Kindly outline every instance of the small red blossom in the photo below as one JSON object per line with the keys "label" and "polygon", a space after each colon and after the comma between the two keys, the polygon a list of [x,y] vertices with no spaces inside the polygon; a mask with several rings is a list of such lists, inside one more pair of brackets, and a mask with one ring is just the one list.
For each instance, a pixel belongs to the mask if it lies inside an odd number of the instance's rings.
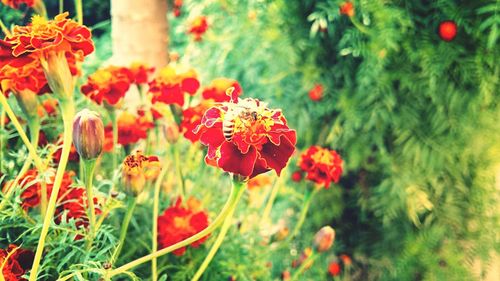
{"label": "small red blossom", "polygon": [[133,79],[132,82],[136,84],[147,84],[151,79],[151,77],[154,73],[155,69],[154,67],[150,67],[143,63],[137,62],[133,62],[135,63],[132,63],[129,69],[132,74]]}
{"label": "small red blossom", "polygon": [[348,267],[352,265],[352,260],[350,256],[346,254],[343,254],[339,256],[340,260],[343,262],[344,266]]}
{"label": "small red blossom", "polygon": [[339,11],[341,15],[347,15],[348,17],[352,17],[355,15],[354,4],[351,2],[348,1],[341,4],[340,7]]}
{"label": "small red blossom", "polygon": [[207,31],[208,27],[208,22],[206,17],[204,16],[198,16],[190,23],[190,27],[188,29],[188,33],[189,33],[193,34],[195,41],[201,41],[202,39],[202,35]]}
{"label": "small red blossom", "polygon": [[[125,111],[119,115],[117,120],[118,126],[118,143],[124,146],[133,144],[137,143],[140,139],[146,139],[147,137],[148,130],[155,125],[146,117],[142,117]],[[105,127],[105,134],[104,151],[109,152],[113,150],[113,140],[112,125],[110,124]]]}
{"label": "small red blossom", "polygon": [[211,99],[216,102],[229,102],[232,98],[226,94],[226,91],[232,87],[234,90],[233,94],[238,97],[242,94],[242,90],[240,84],[235,80],[224,78],[218,78],[213,80],[210,85],[203,90],[202,95],[204,99]]}
{"label": "small red blossom", "polygon": [[11,244],[5,249],[0,249],[0,273],[3,277],[2,280],[7,281],[23,281],[28,280],[21,277],[31,268],[33,261],[34,257],[34,253],[30,250],[24,249],[12,244]]}
{"label": "small red blossom", "polygon": [[[199,201],[193,198],[190,198],[185,206],[182,205],[182,199],[178,198],[175,203],[175,204],[166,209],[162,215],[158,217],[158,242],[161,248],[165,248],[192,236],[198,233],[207,227],[209,223],[207,212],[201,209],[201,205]],[[196,248],[204,243],[208,236],[206,236],[201,239],[194,242],[189,246]],[[186,247],[184,247],[173,251],[174,255],[180,256],[184,254],[186,250]]]}
{"label": "small red blossom", "polygon": [[152,95],[152,103],[161,102],[167,104],[176,104],[180,106],[184,106],[184,94],[194,95],[200,86],[200,83],[197,78],[196,72],[193,69],[183,73],[177,73],[174,67],[168,66],[162,69],[161,69],[158,75],[153,81],[149,83],[149,91]]}
{"label": "small red blossom", "polygon": [[216,166],[228,172],[251,178],[274,169],[279,175],[295,150],[296,138],[296,131],[289,128],[281,110],[269,109],[266,104],[254,99],[249,98],[242,100],[236,100],[235,102],[219,104],[206,111],[200,124],[195,131],[195,134],[200,134],[200,142],[209,148],[205,159],[207,164],[215,162]]}
{"label": "small red blossom", "polygon": [[81,90],[83,94],[95,102],[100,105],[105,101],[107,105],[116,106],[123,98],[129,89],[131,84],[134,80],[134,73],[125,67],[109,66],[105,68],[97,70],[94,74],[90,75],[86,84],[82,85]]}
{"label": "small red blossom", "polygon": [[[39,205],[41,200],[42,180],[45,180],[47,191],[47,198],[49,198],[51,194],[54,180],[55,180],[55,171],[51,171],[52,173],[45,179],[40,179],[38,173],[36,169],[31,169],[20,179],[19,183],[22,189],[24,189],[21,194],[22,206],[26,211],[30,208],[33,208]],[[63,173],[64,174],[59,193],[59,197],[71,188],[70,187],[73,183],[72,177],[76,174],[71,171]]]}
{"label": "small red blossom", "polygon": [[438,33],[441,39],[447,42],[451,41],[456,37],[457,31],[457,25],[454,21],[449,20],[445,21],[444,21],[439,24]]}
{"label": "small red blossom", "polygon": [[[84,228],[88,227],[89,221],[86,210],[87,210],[87,204],[88,202],[86,194],[86,189],[82,187],[76,187],[65,190],[64,192],[60,191],[59,199],[55,217],[56,222],[59,223],[65,213],[66,221],[75,220],[75,226],[78,228]],[[97,197],[94,197],[93,200],[96,207],[95,211],[98,216],[101,212],[99,201]],[[77,240],[82,237],[77,236]]]}
{"label": "small red blossom", "polygon": [[342,173],[342,165],[343,161],[340,156],[336,151],[316,146],[312,146],[302,154],[298,164],[301,169],[307,174],[306,178],[318,184],[323,184],[325,188],[329,188],[332,181],[336,183],[338,182]]}
{"label": "small red blossom", "polygon": [[328,269],[329,274],[334,277],[339,276],[341,272],[341,267],[339,263],[334,261],[329,264]]}
{"label": "small red blossom", "polygon": [[292,174],[291,179],[295,182],[300,182],[302,180],[303,176],[301,171],[296,171]]}
{"label": "small red blossom", "polygon": [[173,13],[175,17],[179,17],[181,15],[181,11],[183,3],[183,0],[174,0],[173,5]]}
{"label": "small red blossom", "polygon": [[189,140],[194,143],[199,140],[200,135],[193,132],[201,123],[202,118],[204,114],[213,104],[208,101],[202,101],[201,103],[193,107],[188,108],[184,110],[182,114],[183,118],[179,128],[185,138]]}
{"label": "small red blossom", "polygon": [[316,84],[309,92],[309,98],[313,101],[318,101],[322,99],[324,91],[323,85],[319,84]]}
{"label": "small red blossom", "polygon": [[[58,140],[57,145],[61,147],[57,149],[52,156],[53,162],[55,163],[59,163],[61,158],[62,152],[62,146],[63,140],[62,135],[61,135]],[[78,152],[76,149],[76,148],[72,142],[71,146],[68,160],[69,162],[78,163],[80,159]]]}
{"label": "small red blossom", "polygon": [[1,0],[2,3],[14,9],[20,9],[23,4],[27,6],[28,7],[32,7],[35,5],[36,1],[42,1],[40,0]]}

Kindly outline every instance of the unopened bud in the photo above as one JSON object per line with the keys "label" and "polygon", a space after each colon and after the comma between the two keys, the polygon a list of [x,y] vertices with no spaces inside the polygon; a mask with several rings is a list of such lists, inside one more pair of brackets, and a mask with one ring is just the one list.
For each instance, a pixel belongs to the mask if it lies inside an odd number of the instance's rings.
{"label": "unopened bud", "polygon": [[104,128],[103,123],[98,113],[85,109],[76,114],[73,123],[73,143],[78,153],[82,159],[87,160],[95,159],[100,156],[103,148],[104,136]]}
{"label": "unopened bud", "polygon": [[323,252],[329,250],[332,246],[334,242],[335,237],[335,233],[334,229],[329,226],[326,226],[322,228],[316,234],[314,238],[314,242],[315,246],[316,247],[318,252]]}
{"label": "unopened bud", "polygon": [[29,120],[30,119],[37,118],[38,108],[39,102],[38,104],[38,99],[36,93],[30,90],[22,90],[24,91],[14,92],[14,94],[23,112]]}

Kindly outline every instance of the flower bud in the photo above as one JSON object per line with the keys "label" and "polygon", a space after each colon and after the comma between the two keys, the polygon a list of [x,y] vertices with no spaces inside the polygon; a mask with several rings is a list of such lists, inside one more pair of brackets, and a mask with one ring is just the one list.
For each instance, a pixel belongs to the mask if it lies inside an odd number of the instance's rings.
{"label": "flower bud", "polygon": [[22,90],[24,91],[14,92],[14,96],[16,97],[17,101],[23,112],[28,119],[32,119],[37,118],[38,108],[39,102],[38,104],[38,99],[36,93],[30,90]]}
{"label": "flower bud", "polygon": [[85,109],[76,114],[73,123],[73,143],[78,153],[83,160],[87,160],[96,159],[101,154],[104,140],[104,128],[103,123],[98,113]]}
{"label": "flower bud", "polygon": [[51,51],[46,58],[41,60],[41,65],[47,79],[50,88],[56,96],[63,100],[67,100],[72,98],[74,85],[73,78],[64,52],[57,52]]}
{"label": "flower bud", "polygon": [[335,237],[335,233],[334,229],[329,226],[326,226],[322,228],[316,234],[314,238],[314,242],[315,246],[317,249],[317,251],[322,252],[326,251],[330,249],[334,242]]}

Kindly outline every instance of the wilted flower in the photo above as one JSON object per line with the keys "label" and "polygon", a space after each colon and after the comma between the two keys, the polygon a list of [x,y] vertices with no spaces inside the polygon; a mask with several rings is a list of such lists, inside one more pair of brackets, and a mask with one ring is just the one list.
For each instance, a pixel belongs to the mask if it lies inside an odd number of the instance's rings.
{"label": "wilted flower", "polygon": [[342,173],[342,164],[343,162],[339,155],[335,150],[331,150],[317,146],[312,146],[302,154],[298,164],[303,171],[307,173],[306,178],[315,182],[318,184],[323,184],[325,188],[329,188],[332,181],[337,183]]}
{"label": "wilted flower", "polygon": [[183,117],[179,127],[185,138],[189,140],[194,143],[199,140],[200,135],[193,132],[201,123],[202,118],[204,114],[213,104],[207,101],[203,101],[196,106],[185,109],[182,113]]}
{"label": "wilted flower", "polygon": [[341,272],[341,267],[339,263],[335,261],[334,261],[330,263],[328,267],[328,271],[331,276],[336,277],[334,276],[339,276]]}
{"label": "wilted flower", "polygon": [[314,238],[314,244],[318,252],[323,252],[329,250],[333,244],[335,239],[335,233],[334,229],[329,226],[323,226],[316,234]]}
{"label": "wilted flower", "polygon": [[208,22],[206,17],[204,16],[197,16],[190,24],[190,26],[187,32],[193,34],[194,36],[195,41],[199,41],[202,39],[202,35],[207,31],[208,27]]}
{"label": "wilted flower", "polygon": [[82,85],[81,89],[82,93],[98,104],[102,104],[106,100],[107,105],[114,106],[124,97],[134,79],[133,73],[125,67],[108,66],[108,67],[98,70],[93,74],[89,76],[86,84]]}
{"label": "wilted flower", "polygon": [[224,78],[217,78],[212,81],[210,85],[203,90],[202,95],[204,99],[210,99],[216,102],[229,102],[232,98],[225,93],[231,86],[234,90],[234,95],[239,97],[242,93],[241,87],[237,81],[232,79]]}
{"label": "wilted flower", "polygon": [[103,149],[104,135],[104,125],[98,113],[87,109],[85,109],[76,114],[73,123],[73,143],[81,158],[85,160],[90,160],[99,157]]}
{"label": "wilted flower", "polygon": [[[179,197],[176,201],[175,204],[166,209],[162,215],[158,217],[158,242],[161,248],[164,248],[170,246],[194,235],[208,227],[208,216],[207,212],[201,209],[201,205],[199,201],[193,198],[189,200],[185,206],[182,205],[182,198]],[[189,245],[195,248],[204,243],[208,236],[206,236]],[[186,247],[182,247],[172,252],[178,256],[183,255],[186,250]]]}
{"label": "wilted flower", "polygon": [[135,196],[142,192],[147,181],[154,180],[158,175],[161,169],[161,166],[157,156],[147,156],[143,155],[141,151],[136,151],[136,152],[126,157],[123,163],[122,168],[122,178],[124,187],[126,192]]}
{"label": "wilted flower", "polygon": [[200,86],[197,76],[194,70],[192,70],[182,73],[177,73],[174,67],[168,66],[162,69],[161,69],[157,77],[149,83],[149,90],[152,95],[152,103],[161,102],[167,104],[177,104],[180,106],[184,106],[184,94],[194,95]]}
{"label": "wilted flower", "polygon": [[339,11],[341,15],[346,15],[349,17],[353,17],[355,13],[354,6],[355,5],[351,2],[347,1],[348,2],[343,2],[340,6]]}
{"label": "wilted flower", "polygon": [[295,149],[296,139],[296,132],[288,127],[285,118],[282,114],[281,110],[269,109],[266,104],[254,99],[249,98],[232,103],[224,103],[210,108],[204,115],[201,123],[194,133],[200,133],[200,141],[209,148],[205,159],[207,163],[213,162],[224,171],[251,178],[271,170],[275,170],[279,176]]}
{"label": "wilted flower", "polygon": [[23,281],[28,280],[21,277],[31,268],[34,258],[34,254],[31,250],[23,249],[15,245],[11,244],[5,249],[0,249],[0,275],[4,277],[0,280],[7,281]]}
{"label": "wilted flower", "polygon": [[145,84],[149,82],[151,78],[151,77],[154,73],[155,69],[154,67],[148,67],[146,64],[138,62],[133,62],[135,63],[132,63],[129,69],[132,74],[133,79],[132,82],[136,84]]}
{"label": "wilted flower", "polygon": [[312,101],[318,101],[322,99],[324,90],[322,85],[321,84],[317,84],[308,92],[309,96]]}

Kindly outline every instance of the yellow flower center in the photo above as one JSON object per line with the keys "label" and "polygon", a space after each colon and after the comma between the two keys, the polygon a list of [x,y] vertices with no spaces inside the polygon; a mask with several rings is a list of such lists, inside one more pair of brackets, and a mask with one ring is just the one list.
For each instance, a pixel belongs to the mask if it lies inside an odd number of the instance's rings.
{"label": "yellow flower center", "polygon": [[332,165],[334,161],[333,155],[327,150],[325,149],[321,149],[315,153],[311,158],[317,163],[329,165]]}
{"label": "yellow flower center", "polygon": [[46,30],[48,27],[48,23],[47,19],[39,15],[34,15],[32,18],[32,28],[34,32],[40,32]]}
{"label": "yellow flower center", "polygon": [[174,226],[177,228],[183,229],[187,229],[191,227],[189,221],[189,216],[185,217],[175,217],[174,220]]}
{"label": "yellow flower center", "polygon": [[92,79],[95,83],[99,85],[106,84],[110,81],[112,77],[112,73],[106,70],[98,70],[97,72],[92,75]]}

